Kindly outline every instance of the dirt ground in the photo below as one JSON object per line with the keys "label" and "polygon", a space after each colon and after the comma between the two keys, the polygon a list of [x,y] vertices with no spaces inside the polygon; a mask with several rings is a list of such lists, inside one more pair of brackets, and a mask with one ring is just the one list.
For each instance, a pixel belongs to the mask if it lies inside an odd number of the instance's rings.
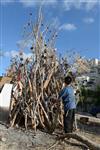
{"label": "dirt ground", "polygon": [[[38,129],[36,134],[35,135],[34,131],[30,130],[26,131],[23,129],[12,128],[8,128],[5,126],[0,124],[0,150],[87,150],[86,146],[81,143],[77,141],[72,139],[68,140],[60,141],[56,140],[55,135],[55,133],[59,132],[61,133],[63,131],[58,130],[53,134],[51,135],[47,133],[43,132],[39,130]],[[100,145],[100,126],[94,127],[96,126],[86,125],[80,125],[79,124],[80,128],[79,134],[83,135],[87,137],[96,143],[99,143]]]}

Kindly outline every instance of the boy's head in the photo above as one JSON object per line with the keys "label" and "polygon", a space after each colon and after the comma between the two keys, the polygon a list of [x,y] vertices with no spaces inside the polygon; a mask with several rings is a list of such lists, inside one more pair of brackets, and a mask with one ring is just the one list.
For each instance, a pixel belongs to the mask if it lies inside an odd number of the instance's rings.
{"label": "boy's head", "polygon": [[68,85],[72,82],[72,78],[70,76],[66,76],[64,80],[65,84]]}

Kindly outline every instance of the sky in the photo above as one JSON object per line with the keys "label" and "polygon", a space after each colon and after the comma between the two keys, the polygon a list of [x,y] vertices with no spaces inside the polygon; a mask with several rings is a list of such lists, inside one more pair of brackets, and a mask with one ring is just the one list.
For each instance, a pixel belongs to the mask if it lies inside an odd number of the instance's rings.
{"label": "sky", "polygon": [[[33,22],[35,22],[38,12],[40,6],[41,4],[42,8],[45,24],[54,24],[59,32],[58,31],[58,36],[56,40],[56,44],[55,47],[57,50],[58,55],[61,54],[66,56],[69,52],[74,51],[78,52],[82,56],[88,59],[96,58],[100,59],[100,0],[47,0],[0,0],[0,75],[2,75],[6,70],[9,66],[11,57],[12,57],[19,53],[17,52],[21,49],[18,47],[18,43],[23,40],[23,29],[24,27],[27,23],[30,17],[29,18],[30,11],[32,14],[32,18]],[[30,52],[27,47],[27,50],[23,53],[26,57],[30,55]]]}

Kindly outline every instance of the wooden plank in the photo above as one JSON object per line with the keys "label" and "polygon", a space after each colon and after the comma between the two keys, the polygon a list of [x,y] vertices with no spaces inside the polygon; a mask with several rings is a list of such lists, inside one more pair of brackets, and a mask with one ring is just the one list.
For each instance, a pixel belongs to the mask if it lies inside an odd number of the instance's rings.
{"label": "wooden plank", "polygon": [[[90,116],[78,114],[76,114],[76,118],[77,120],[81,120],[82,121],[83,120],[84,123],[90,123],[100,125],[100,119],[98,118],[97,118]],[[82,119],[82,118],[83,118],[84,119]]]}

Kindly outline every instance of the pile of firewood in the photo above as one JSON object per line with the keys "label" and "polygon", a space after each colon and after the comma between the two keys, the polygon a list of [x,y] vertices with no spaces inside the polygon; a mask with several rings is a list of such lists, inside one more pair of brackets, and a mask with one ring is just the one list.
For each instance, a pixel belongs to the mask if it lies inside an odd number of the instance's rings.
{"label": "pile of firewood", "polygon": [[[56,120],[57,116],[57,109],[58,107],[56,102],[57,96],[62,85],[62,81],[63,71],[61,71],[61,66],[57,57],[54,45],[55,45],[55,39],[57,36],[57,32],[55,29],[51,31],[48,26],[42,31],[43,26],[44,26],[42,22],[42,13],[39,13],[39,16],[36,24],[33,26],[32,22],[28,22],[28,26],[33,28],[32,29],[31,33],[26,36],[24,41],[27,43],[28,40],[32,41],[32,44],[30,49],[32,54],[30,58],[24,59],[24,52],[20,51],[18,56],[12,59],[12,62],[11,67],[8,73],[8,75],[12,76],[12,82],[14,85],[10,109],[10,122],[11,126],[18,125],[24,125],[25,128],[31,127],[35,129],[35,131],[37,126],[44,128],[50,129],[55,122],[54,119],[54,115]],[[49,39],[45,36],[49,33]]]}
{"label": "pile of firewood", "polygon": [[[35,25],[33,25],[32,21],[29,21],[25,30],[29,29],[26,33],[25,31],[23,47],[28,43],[28,47],[30,45],[31,54],[32,54],[30,58],[24,59],[24,54],[23,50],[20,51],[18,56],[12,59],[12,61],[10,69],[8,73],[9,76],[12,76],[12,82],[14,85],[12,94],[12,98],[10,108],[10,113],[9,117],[11,126],[18,125],[18,126],[23,125],[26,129],[30,127],[36,130],[37,127],[45,128],[49,130],[49,131],[53,131],[57,123],[63,124],[62,123],[62,106],[57,103],[58,94],[62,87],[63,79],[66,74],[70,70],[70,66],[64,58],[62,59],[58,59],[55,48],[55,40],[57,36],[57,30],[55,29],[51,30],[50,26],[44,26],[43,21],[42,14],[40,10],[39,14],[38,19]],[[30,13],[30,16],[32,16],[32,13]]]}
{"label": "pile of firewood", "polygon": [[[38,60],[37,58],[35,58],[36,60],[31,64],[26,60],[24,64],[21,63],[17,64],[19,66],[16,66],[17,70],[14,74],[13,82],[16,83],[14,89],[13,89],[10,115],[10,120],[11,126],[14,126],[14,124],[21,124],[23,119],[25,127],[27,130],[27,127],[31,125],[35,129],[38,125],[44,128],[47,126],[49,127],[52,126],[53,116],[53,111],[54,113],[57,107],[55,102],[62,83],[61,77],[57,76],[60,74],[60,69],[57,61],[54,54],[51,57],[52,51],[52,49],[49,49],[45,47],[44,51],[37,53]],[[43,56],[45,53],[45,59],[44,56]]]}

